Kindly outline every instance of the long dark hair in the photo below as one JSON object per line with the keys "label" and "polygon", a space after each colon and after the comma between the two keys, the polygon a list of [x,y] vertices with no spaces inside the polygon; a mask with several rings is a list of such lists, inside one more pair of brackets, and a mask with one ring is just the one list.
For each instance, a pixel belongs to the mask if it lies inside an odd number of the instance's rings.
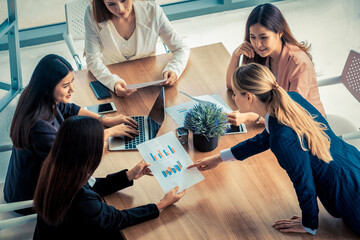
{"label": "long dark hair", "polygon": [[94,18],[98,24],[99,23],[100,23],[107,20],[110,20],[113,14],[109,11],[105,5],[104,0],[92,0],[92,7]]}
{"label": "long dark hair", "polygon": [[[298,47],[308,55],[311,60],[312,58],[309,52],[310,48],[310,44],[309,46],[304,42],[299,43],[294,37],[291,32],[287,22],[279,9],[275,6],[269,3],[265,3],[257,6],[253,9],[248,18],[246,23],[245,36],[245,41],[250,42],[250,27],[258,23],[270,31],[275,33],[282,32],[283,34],[281,38],[282,44],[288,43],[294,45]],[[255,52],[255,58],[251,59],[243,55],[243,64],[254,62],[262,64],[265,64],[265,58],[263,58]]]}
{"label": "long dark hair", "polygon": [[41,218],[49,224],[55,225],[61,222],[64,218],[76,194],[91,176],[100,163],[103,151],[104,137],[103,125],[96,119],[83,116],[75,116],[67,119],[61,124],[52,148],[41,169],[34,197],[34,203],[35,209]]}
{"label": "long dark hair", "polygon": [[53,94],[56,85],[73,70],[72,65],[63,58],[57,55],[51,54],[42,58],[35,68],[29,83],[21,95],[11,123],[10,132],[10,137],[13,143],[14,147],[19,149],[28,148],[30,145],[30,133],[36,122],[40,119],[50,121],[56,114],[56,109]]}

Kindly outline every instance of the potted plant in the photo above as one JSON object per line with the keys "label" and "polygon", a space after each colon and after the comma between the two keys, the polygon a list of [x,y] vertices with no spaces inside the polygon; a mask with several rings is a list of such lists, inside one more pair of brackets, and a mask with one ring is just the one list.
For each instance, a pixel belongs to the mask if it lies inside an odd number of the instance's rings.
{"label": "potted plant", "polygon": [[188,111],[185,117],[184,123],[184,127],[193,132],[193,137],[194,147],[198,150],[204,152],[212,151],[217,147],[218,143],[218,138],[225,134],[227,125],[227,117],[225,112],[219,107],[213,103],[207,103],[205,104],[198,104]]}

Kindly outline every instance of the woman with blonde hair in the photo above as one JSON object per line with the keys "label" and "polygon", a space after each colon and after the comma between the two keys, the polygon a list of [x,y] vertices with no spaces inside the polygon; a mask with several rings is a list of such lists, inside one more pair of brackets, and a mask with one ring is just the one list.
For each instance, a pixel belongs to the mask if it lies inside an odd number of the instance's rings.
{"label": "woman with blonde hair", "polygon": [[200,160],[188,168],[195,167],[202,171],[214,168],[222,162],[234,159],[241,160],[270,149],[275,155],[281,167],[287,172],[296,192],[302,212],[302,217],[294,216],[288,220],[278,220],[272,226],[282,232],[315,233],[318,226],[318,211],[317,196],[326,209],[332,216],[343,219],[347,226],[360,236],[360,196],[359,192],[360,180],[360,152],[353,146],[348,144],[334,134],[327,122],[317,109],[296,92],[287,92],[276,83],[274,76],[268,68],[260,64],[250,63],[250,64],[238,67],[233,74],[232,86],[234,93],[233,97],[238,108],[242,112],[253,112],[265,118],[265,130],[251,139],[244,141],[229,149],[223,150],[220,154]]}
{"label": "woman with blonde hair", "polygon": [[[240,59],[242,55],[241,65],[253,62],[267,66],[275,76],[278,85],[287,91],[297,92],[314,106],[321,114],[325,116],[325,111],[321,102],[317,84],[316,74],[312,60],[312,57],[309,52],[310,46],[302,42],[299,43],[292,34],[288,24],[281,12],[276,6],[268,3],[256,6],[248,17],[245,29],[245,37],[244,41],[234,52],[228,67],[226,78],[227,89],[232,90],[231,80],[234,71],[239,65]],[[230,123],[237,125],[247,121],[260,121],[262,117],[254,113],[245,113],[236,111],[228,115]]]}

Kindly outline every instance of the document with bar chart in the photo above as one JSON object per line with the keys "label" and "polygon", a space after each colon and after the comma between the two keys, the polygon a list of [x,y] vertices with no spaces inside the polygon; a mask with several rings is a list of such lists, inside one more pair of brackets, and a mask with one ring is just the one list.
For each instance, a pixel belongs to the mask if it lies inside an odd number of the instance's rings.
{"label": "document with bar chart", "polygon": [[187,166],[193,164],[191,159],[178,140],[173,132],[170,132],[161,136],[137,145],[138,150],[146,162],[151,163],[150,169],[165,193],[177,186],[180,186],[179,191],[186,189],[203,180],[203,176],[197,168],[187,169]]}

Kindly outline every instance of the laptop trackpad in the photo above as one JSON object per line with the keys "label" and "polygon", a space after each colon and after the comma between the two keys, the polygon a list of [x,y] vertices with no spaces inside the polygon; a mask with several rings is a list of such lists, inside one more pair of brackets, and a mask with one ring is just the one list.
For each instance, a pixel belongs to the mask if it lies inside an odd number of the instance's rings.
{"label": "laptop trackpad", "polygon": [[123,150],[125,149],[125,138],[124,136],[122,137],[109,137],[109,149],[110,151]]}

